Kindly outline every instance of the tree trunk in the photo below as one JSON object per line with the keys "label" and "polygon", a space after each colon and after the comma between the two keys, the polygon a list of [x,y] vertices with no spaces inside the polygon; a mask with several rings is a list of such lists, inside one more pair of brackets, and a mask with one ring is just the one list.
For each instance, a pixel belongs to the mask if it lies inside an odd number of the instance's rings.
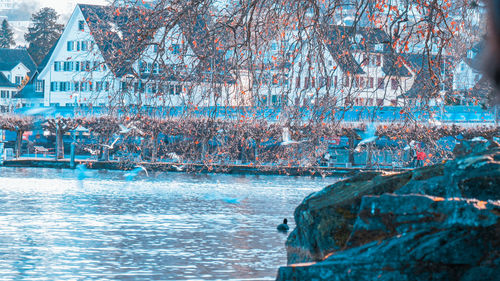
{"label": "tree trunk", "polygon": [[349,136],[349,152],[348,163],[352,164],[350,165],[353,166],[354,166],[354,158],[355,142],[354,135],[350,135],[352,136]]}
{"label": "tree trunk", "polygon": [[24,133],[24,131],[22,130],[18,130],[16,133],[16,141],[15,146],[16,154],[16,158],[19,158],[21,154],[22,146],[22,137]]}
{"label": "tree trunk", "polygon": [[157,161],[158,145],[158,134],[157,132],[153,132],[152,137],[152,143],[153,141],[152,149],[151,162],[155,162]]}
{"label": "tree trunk", "polygon": [[63,135],[61,131],[62,130],[57,130],[56,135],[56,159],[63,159],[64,157],[64,152]]}

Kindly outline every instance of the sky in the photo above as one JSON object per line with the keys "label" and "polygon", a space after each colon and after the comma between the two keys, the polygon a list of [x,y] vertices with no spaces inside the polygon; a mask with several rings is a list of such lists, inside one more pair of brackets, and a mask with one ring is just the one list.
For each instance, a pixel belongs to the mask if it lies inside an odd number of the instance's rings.
{"label": "sky", "polygon": [[64,17],[66,17],[71,14],[74,8],[77,3],[86,4],[99,4],[103,5],[107,4],[107,0],[32,0],[40,7],[50,7],[55,9]]}

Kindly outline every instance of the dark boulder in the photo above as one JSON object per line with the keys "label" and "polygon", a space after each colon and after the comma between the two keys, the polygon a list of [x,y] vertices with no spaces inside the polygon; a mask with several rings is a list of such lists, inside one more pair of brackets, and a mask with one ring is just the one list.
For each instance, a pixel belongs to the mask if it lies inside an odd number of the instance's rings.
{"label": "dark boulder", "polygon": [[326,255],[344,248],[348,238],[351,234],[359,209],[361,198],[367,195],[380,195],[384,193],[409,194],[423,194],[442,197],[475,198],[483,201],[500,199],[500,147],[495,143],[489,145],[490,149],[443,163],[401,173],[365,172],[343,181],[336,183],[306,197],[296,209],[294,215],[297,227],[290,234],[286,243],[288,264],[323,260]]}
{"label": "dark boulder", "polygon": [[495,280],[500,274],[499,262],[500,258],[500,202],[458,199],[448,199],[417,195],[385,195],[364,197],[352,235],[349,239],[347,249],[332,254],[319,263],[295,264],[280,268],[277,280],[487,280]]}
{"label": "dark boulder", "polygon": [[280,269],[277,280],[427,280],[431,279],[450,280],[492,280],[500,275],[500,221],[500,146],[492,141],[485,147],[475,146],[465,151],[474,152],[440,164],[400,173],[367,172],[337,183],[310,195],[296,208],[294,215],[297,226],[289,236],[286,243],[289,265]]}
{"label": "dark boulder", "polygon": [[346,180],[327,187],[320,191],[309,195],[296,209],[294,215],[297,226],[289,236],[286,242],[288,263],[293,263],[322,260],[328,254],[343,248],[351,232],[358,212],[362,197],[366,195],[393,192],[410,180],[410,173],[402,173],[364,172]]}

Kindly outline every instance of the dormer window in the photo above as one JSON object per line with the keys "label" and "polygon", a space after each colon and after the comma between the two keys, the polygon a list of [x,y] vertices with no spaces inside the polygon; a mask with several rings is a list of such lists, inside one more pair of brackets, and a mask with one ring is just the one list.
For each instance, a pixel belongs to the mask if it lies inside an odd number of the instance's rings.
{"label": "dormer window", "polygon": [[21,85],[22,81],[23,81],[23,77],[21,76],[16,76],[15,79],[15,84],[17,85]]}
{"label": "dormer window", "polygon": [[78,23],[78,27],[79,31],[84,31],[84,21],[82,20],[81,19]]}

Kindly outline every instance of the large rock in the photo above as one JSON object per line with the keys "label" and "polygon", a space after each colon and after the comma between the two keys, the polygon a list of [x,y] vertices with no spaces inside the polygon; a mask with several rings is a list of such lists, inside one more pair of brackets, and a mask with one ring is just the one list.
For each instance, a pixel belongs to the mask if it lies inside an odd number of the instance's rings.
{"label": "large rock", "polygon": [[454,280],[494,280],[500,276],[500,201],[484,201],[453,198],[449,199],[417,195],[364,196],[352,234],[347,243],[348,249],[334,253],[321,262],[305,264],[293,264],[279,269],[278,280]]}
{"label": "large rock", "polygon": [[500,149],[496,143],[489,143],[486,151],[480,151],[468,156],[464,156],[445,163],[401,173],[366,172],[344,181],[339,182],[309,196],[296,208],[294,215],[297,227],[290,234],[286,243],[288,264],[307,262],[321,261],[327,255],[343,249],[347,246],[347,241],[353,229],[359,210],[362,197],[368,195],[380,195],[384,193],[409,194],[423,194],[448,198],[454,197],[461,198],[475,198],[483,201],[500,199]]}
{"label": "large rock", "polygon": [[376,172],[365,172],[346,180],[327,187],[320,191],[310,195],[296,208],[294,216],[297,227],[291,232],[286,243],[288,264],[294,263],[321,260],[328,254],[343,248],[352,230],[359,208],[362,196],[366,195],[393,192],[408,182],[412,176],[409,172],[400,174]]}

